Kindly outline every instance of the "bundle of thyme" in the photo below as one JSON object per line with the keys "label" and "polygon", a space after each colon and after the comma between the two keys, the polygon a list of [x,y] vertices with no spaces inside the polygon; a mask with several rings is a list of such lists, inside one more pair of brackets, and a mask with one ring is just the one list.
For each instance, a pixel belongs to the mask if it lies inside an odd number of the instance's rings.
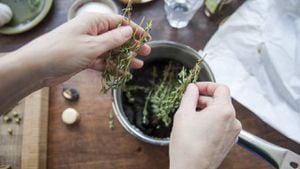
{"label": "bundle of thyme", "polygon": [[[171,122],[171,118],[168,117],[170,107],[173,107],[173,105],[168,98],[172,91],[175,87],[177,85],[177,81],[175,79],[174,81],[173,66],[170,62],[164,69],[163,76],[161,80],[158,84],[154,85],[153,92],[148,98],[151,104],[151,107],[153,112],[159,120],[162,120],[165,124],[169,124]],[[146,115],[143,111],[144,119]]]}
{"label": "bundle of thyme", "polygon": [[162,120],[166,126],[170,125],[172,121],[172,115],[176,110],[178,108],[183,95],[189,83],[194,83],[197,81],[200,71],[202,67],[202,59],[195,64],[194,68],[188,71],[184,66],[178,75],[178,80],[175,79],[173,74],[172,65],[170,64],[165,67],[162,79],[159,83],[155,85],[152,92],[151,91],[146,99],[145,108],[143,114],[143,121],[144,123],[147,116],[149,112],[145,111],[148,106],[149,102],[150,102],[152,110],[158,120]]}
{"label": "bundle of thyme", "polygon": [[[106,93],[108,90],[113,89],[124,86],[126,82],[133,78],[130,72],[130,64],[132,60],[137,56],[137,53],[142,45],[148,41],[149,37],[149,32],[152,26],[152,21],[149,21],[144,28],[144,31],[142,35],[137,35],[137,30],[135,30],[133,34],[131,39],[118,48],[116,48],[110,51],[108,56],[103,60],[106,66],[105,70],[102,75],[104,81],[102,89],[102,92]],[[118,27],[125,25],[129,25],[131,21],[131,16],[132,8],[131,1],[129,1],[126,8],[123,9],[123,16],[125,17],[125,21],[119,23]],[[139,25],[143,27],[144,16]]]}

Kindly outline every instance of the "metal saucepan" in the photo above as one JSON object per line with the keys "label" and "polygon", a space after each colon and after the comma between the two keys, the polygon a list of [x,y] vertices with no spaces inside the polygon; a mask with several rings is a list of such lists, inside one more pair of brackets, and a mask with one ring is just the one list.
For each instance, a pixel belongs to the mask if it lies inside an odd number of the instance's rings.
{"label": "metal saucepan", "polygon": [[[292,169],[296,168],[300,166],[300,156],[297,154],[287,149],[278,146],[264,140],[245,131],[241,131],[239,138],[238,143],[244,147],[257,154],[274,166],[274,167],[282,169]],[[141,59],[145,60],[145,64],[154,60],[163,58],[176,60],[190,67],[192,67],[198,59],[202,58],[196,51],[189,47],[175,42],[165,41],[154,41],[149,43],[152,49],[150,56]],[[146,135],[133,125],[129,121],[124,111],[122,104],[122,91],[119,89],[112,91],[113,99],[113,108],[118,119],[124,128],[135,137],[143,141],[151,144],[160,145],[168,145],[170,140],[167,138],[158,138]],[[215,81],[213,74],[206,62],[203,62],[203,67],[200,76],[200,80],[207,81]]]}

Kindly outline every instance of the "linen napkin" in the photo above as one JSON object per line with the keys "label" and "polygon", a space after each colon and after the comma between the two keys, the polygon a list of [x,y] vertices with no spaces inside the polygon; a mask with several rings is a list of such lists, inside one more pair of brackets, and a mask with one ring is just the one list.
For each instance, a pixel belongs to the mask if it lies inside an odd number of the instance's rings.
{"label": "linen napkin", "polygon": [[205,47],[203,52],[207,53],[206,60],[214,73],[217,82],[225,84],[230,87],[233,98],[249,109],[264,121],[283,134],[300,144],[300,0],[247,0],[219,29]]}

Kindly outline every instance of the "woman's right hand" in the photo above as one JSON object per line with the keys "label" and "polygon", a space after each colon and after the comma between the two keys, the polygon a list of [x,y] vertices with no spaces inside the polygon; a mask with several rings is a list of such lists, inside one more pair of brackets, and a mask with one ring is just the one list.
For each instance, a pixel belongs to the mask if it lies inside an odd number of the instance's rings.
{"label": "woman's right hand", "polygon": [[[200,82],[198,83],[189,85],[182,99],[181,104],[174,118],[174,123],[171,135],[170,150],[170,169],[209,169],[218,167],[235,143],[238,135],[242,127],[240,122],[236,118],[235,111],[231,102],[230,90],[225,86],[210,82]],[[196,110],[200,108],[200,112]]]}
{"label": "woman's right hand", "polygon": [[[133,22],[131,22],[126,25],[118,27],[120,23],[126,23],[125,19],[123,16],[112,14],[86,13],[76,17],[60,26],[52,31],[34,40],[15,52],[18,58],[14,59],[21,61],[26,66],[30,67],[35,76],[38,76],[45,86],[50,86],[58,84],[68,79],[80,71],[90,68],[100,71],[103,71],[105,67],[103,59],[111,49],[117,48],[129,40],[135,31],[138,36],[144,34],[144,29]],[[139,52],[140,55],[148,55],[152,49],[147,45],[142,45]],[[131,63],[132,68],[140,68],[144,65],[141,60],[134,58]]]}

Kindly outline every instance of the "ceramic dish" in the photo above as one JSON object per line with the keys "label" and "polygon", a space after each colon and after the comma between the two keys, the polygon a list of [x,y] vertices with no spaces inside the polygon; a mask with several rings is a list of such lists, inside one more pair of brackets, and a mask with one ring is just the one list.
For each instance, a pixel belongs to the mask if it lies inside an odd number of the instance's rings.
{"label": "ceramic dish", "polygon": [[[132,4],[142,4],[154,1],[155,0],[132,0]],[[118,0],[124,4],[127,4],[129,0]]]}
{"label": "ceramic dish", "polygon": [[89,3],[90,2],[98,2],[102,3],[106,5],[110,8],[111,8],[114,13],[117,14],[119,13],[118,7],[116,5],[112,0],[76,0],[71,6],[68,12],[68,20],[69,20],[75,17],[78,10],[80,8],[85,4]]}
{"label": "ceramic dish", "polygon": [[17,0],[0,0],[0,2],[6,4],[12,9],[13,13],[13,17],[11,21],[7,24],[0,28],[0,33],[5,34],[16,34],[24,32],[30,30],[42,21],[48,13],[52,5],[53,1],[54,0],[21,0],[23,1]]}

